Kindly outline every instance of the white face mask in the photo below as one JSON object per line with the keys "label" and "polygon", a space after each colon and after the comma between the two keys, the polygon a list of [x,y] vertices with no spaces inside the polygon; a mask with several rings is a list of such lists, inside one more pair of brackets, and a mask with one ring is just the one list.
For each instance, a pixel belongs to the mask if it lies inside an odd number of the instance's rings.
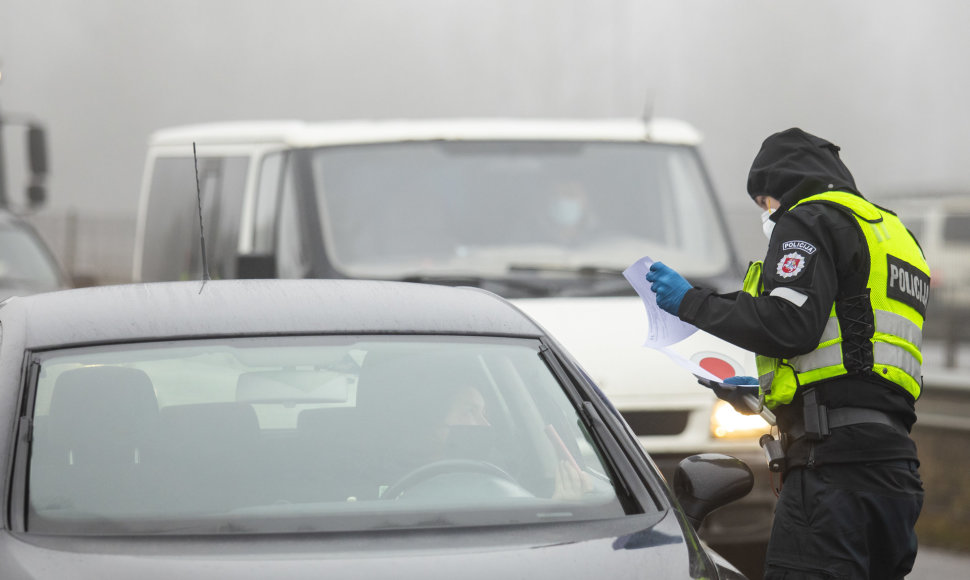
{"label": "white face mask", "polygon": [[578,224],[582,217],[583,208],[582,203],[578,200],[567,199],[559,201],[553,208],[554,218],[560,225],[572,227]]}
{"label": "white face mask", "polygon": [[764,235],[770,240],[773,229],[776,223],[770,219],[771,214],[773,214],[775,210],[770,208],[769,204],[769,209],[763,212],[761,215],[762,226]]}

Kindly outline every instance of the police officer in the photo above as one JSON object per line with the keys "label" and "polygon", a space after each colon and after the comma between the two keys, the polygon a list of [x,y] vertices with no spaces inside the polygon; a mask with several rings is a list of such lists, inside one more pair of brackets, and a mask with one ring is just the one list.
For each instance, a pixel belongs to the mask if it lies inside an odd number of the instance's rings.
{"label": "police officer", "polygon": [[766,559],[766,578],[903,578],[912,568],[917,548],[914,527],[924,500],[915,446],[909,435],[922,382],[920,345],[929,287],[929,270],[916,240],[892,212],[870,203],[859,192],[835,145],[795,127],[767,137],[754,161],[748,177],[748,193],[763,210],[762,219],[769,244],[764,261],[751,264],[741,293],[719,294],[707,288],[694,288],[670,267],[654,262],[648,277],[661,308],[710,333],[757,354],[758,378],[733,377],[727,383],[759,382],[762,404],[774,411],[787,461]]}

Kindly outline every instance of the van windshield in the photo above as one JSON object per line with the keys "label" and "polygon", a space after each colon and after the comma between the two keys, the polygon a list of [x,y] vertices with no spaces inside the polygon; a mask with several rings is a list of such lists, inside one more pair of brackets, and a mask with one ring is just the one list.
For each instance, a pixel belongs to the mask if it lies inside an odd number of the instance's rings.
{"label": "van windshield", "polygon": [[310,153],[313,179],[329,261],[349,277],[401,278],[427,276],[502,276],[520,270],[571,272],[592,269],[622,270],[644,255],[658,257],[690,277],[714,277],[732,268],[727,236],[715,212],[714,198],[694,147],[639,142],[577,141],[415,141],[318,148]]}

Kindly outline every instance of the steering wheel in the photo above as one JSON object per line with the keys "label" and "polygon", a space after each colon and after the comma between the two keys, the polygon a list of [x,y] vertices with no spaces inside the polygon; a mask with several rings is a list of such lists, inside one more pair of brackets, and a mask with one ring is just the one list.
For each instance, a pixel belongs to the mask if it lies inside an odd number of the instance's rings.
{"label": "steering wheel", "polygon": [[409,489],[421,483],[443,474],[460,473],[476,473],[496,477],[520,487],[515,478],[501,468],[487,461],[466,459],[444,459],[427,464],[413,470],[402,477],[395,483],[386,489],[381,496],[382,499],[396,499]]}

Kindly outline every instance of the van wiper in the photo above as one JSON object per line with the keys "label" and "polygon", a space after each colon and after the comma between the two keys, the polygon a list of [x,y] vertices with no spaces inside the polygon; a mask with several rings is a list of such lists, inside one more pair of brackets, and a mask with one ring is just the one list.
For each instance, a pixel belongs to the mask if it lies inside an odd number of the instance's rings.
{"label": "van wiper", "polygon": [[500,276],[446,275],[415,274],[401,277],[400,280],[407,282],[426,283],[450,286],[470,286],[485,289],[507,298],[508,291],[514,291],[532,296],[547,296],[555,292],[556,287],[540,279],[525,279]]}
{"label": "van wiper", "polygon": [[525,272],[532,273],[552,273],[575,274],[586,277],[601,276],[623,276],[623,270],[607,267],[592,265],[571,266],[558,264],[523,264],[516,263],[508,265],[508,272],[513,273]]}
{"label": "van wiper", "polygon": [[555,294],[561,297],[625,296],[635,294],[632,287],[623,275],[623,270],[609,267],[590,265],[571,266],[556,264],[512,264],[508,267],[510,273],[514,272],[519,274],[528,273],[535,275],[552,274],[548,279],[559,281],[559,286]]}

